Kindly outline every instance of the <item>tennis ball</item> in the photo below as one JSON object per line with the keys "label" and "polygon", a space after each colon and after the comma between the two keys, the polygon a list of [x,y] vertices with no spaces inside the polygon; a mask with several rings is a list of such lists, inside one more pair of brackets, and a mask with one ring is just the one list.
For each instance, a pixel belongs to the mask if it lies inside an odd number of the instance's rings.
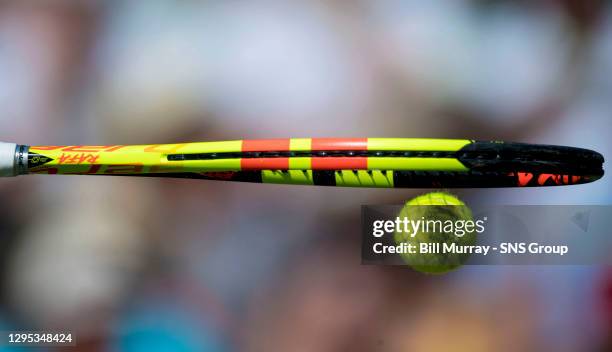
{"label": "tennis ball", "polygon": [[[465,227],[465,221],[473,221],[472,211],[456,196],[443,192],[432,192],[412,199],[405,203],[398,216],[403,222],[405,217],[413,226],[418,223],[417,229],[410,232],[395,230],[394,239],[397,244],[407,243],[415,245],[415,253],[402,253],[401,257],[412,268],[423,273],[438,274],[446,273],[463,265],[470,257],[470,253],[443,253],[444,244],[450,245],[454,242],[457,246],[476,245],[476,232],[472,227],[469,232]],[[429,246],[422,246],[421,243],[434,244]],[[426,251],[421,251],[422,247],[426,247]]]}

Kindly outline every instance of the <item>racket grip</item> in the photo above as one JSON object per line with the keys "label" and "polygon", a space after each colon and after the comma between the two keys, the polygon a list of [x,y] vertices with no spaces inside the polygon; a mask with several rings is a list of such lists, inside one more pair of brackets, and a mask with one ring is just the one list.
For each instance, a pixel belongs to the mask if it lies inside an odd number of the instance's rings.
{"label": "racket grip", "polygon": [[16,155],[16,151],[17,145],[14,143],[8,143],[0,142],[0,177],[5,177],[16,176],[17,172],[15,163]]}

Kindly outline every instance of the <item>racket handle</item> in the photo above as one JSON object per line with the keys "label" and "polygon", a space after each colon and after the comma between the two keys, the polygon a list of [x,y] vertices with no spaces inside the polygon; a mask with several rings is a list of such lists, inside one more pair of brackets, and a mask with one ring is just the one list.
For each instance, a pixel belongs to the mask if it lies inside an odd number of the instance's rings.
{"label": "racket handle", "polygon": [[0,177],[5,177],[16,176],[17,172],[15,163],[16,159],[16,151],[17,145],[14,143],[8,143],[0,142]]}

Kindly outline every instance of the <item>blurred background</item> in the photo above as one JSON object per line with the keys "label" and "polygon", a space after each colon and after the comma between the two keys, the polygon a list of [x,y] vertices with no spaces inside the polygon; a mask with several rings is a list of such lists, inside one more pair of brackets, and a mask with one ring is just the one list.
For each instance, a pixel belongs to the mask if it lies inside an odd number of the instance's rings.
{"label": "blurred background", "polygon": [[[165,143],[212,140],[301,137],[421,137],[487,139],[568,145],[593,149],[612,156],[612,3],[606,1],[578,0],[494,1],[490,0],[426,1],[175,1],[153,0],[113,1],[14,1],[0,1],[0,140],[32,145]],[[360,205],[365,204],[399,204],[424,191],[389,189],[373,190],[230,183],[190,180],[33,176],[0,181],[0,330],[72,329],[80,351],[513,351],[521,350],[612,351],[612,268],[589,266],[469,266],[443,276],[420,275],[407,267],[360,266]],[[468,189],[456,191],[467,203],[514,204],[611,204],[612,192],[609,176],[583,186],[534,189]]]}

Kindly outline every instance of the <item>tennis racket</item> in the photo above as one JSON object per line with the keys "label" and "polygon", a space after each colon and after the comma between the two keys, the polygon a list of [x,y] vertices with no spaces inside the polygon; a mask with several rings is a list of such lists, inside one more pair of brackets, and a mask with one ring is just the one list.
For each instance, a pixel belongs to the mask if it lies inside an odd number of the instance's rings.
{"label": "tennis racket", "polygon": [[597,180],[603,176],[603,156],[595,151],[572,147],[493,141],[480,141],[456,139],[382,138],[292,138],[294,139],[250,140],[144,145],[120,145],[28,146],[0,142],[0,176],[11,176],[28,174],[95,175],[167,177],[265,183],[361,187],[406,188],[507,187],[549,186],[583,184]]}

